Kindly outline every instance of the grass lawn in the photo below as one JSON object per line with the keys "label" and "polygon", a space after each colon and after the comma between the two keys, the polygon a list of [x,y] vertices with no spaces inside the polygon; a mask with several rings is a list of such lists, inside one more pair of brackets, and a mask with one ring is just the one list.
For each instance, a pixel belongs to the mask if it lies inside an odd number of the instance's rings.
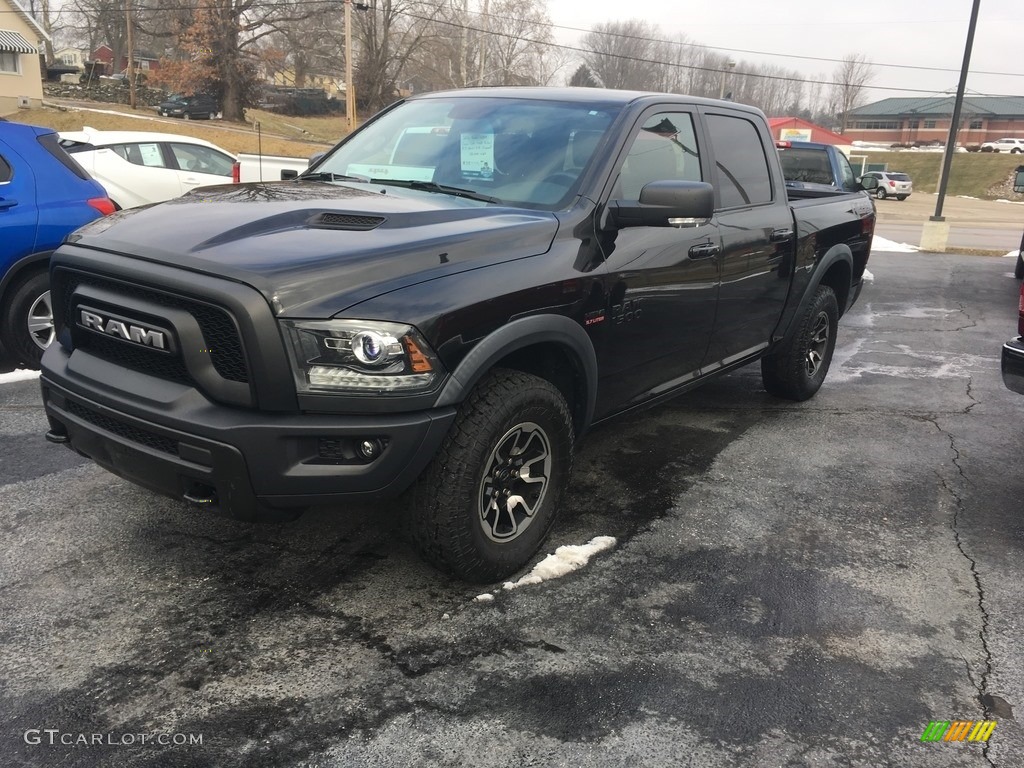
{"label": "grass lawn", "polygon": [[[87,125],[98,130],[146,131],[179,134],[207,140],[234,154],[244,152],[255,153],[258,147],[257,134],[252,125],[218,120],[171,120],[149,121],[126,116],[134,111],[123,105],[96,103],[95,108],[124,114],[111,114],[76,110],[70,107],[65,111],[47,107],[19,111],[6,117],[12,121],[50,127],[60,131],[79,131]],[[250,109],[249,114],[260,121],[262,132],[262,154],[298,157],[307,157],[335,143],[344,131],[344,118],[293,118]],[[133,114],[148,117],[157,115],[153,109],[139,108]],[[337,128],[334,137],[329,137],[331,121]],[[278,135],[278,127],[289,132],[284,136]],[[289,123],[299,129],[288,128],[283,123]],[[310,133],[301,134],[303,128]]]}
{"label": "grass lawn", "polygon": [[[958,153],[953,156],[947,193],[951,195],[962,195],[986,199],[994,199],[1006,195],[993,194],[989,189],[1006,180],[1018,165],[1024,165],[1024,156],[1001,153]],[[937,191],[943,155],[939,152],[868,152],[868,163],[886,163],[890,171],[907,173],[913,179],[915,192],[932,193]]]}

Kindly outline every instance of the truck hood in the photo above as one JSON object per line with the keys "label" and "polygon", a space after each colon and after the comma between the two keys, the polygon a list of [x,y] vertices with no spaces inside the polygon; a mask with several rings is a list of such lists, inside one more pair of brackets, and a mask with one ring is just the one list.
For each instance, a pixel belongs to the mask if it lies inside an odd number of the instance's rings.
{"label": "truck hood", "polygon": [[364,300],[417,283],[492,264],[538,255],[549,250],[559,224],[554,214],[493,205],[451,196],[378,185],[308,182],[208,186],[163,204],[119,212],[81,230],[72,238],[77,244],[242,282],[259,290],[282,317],[326,318]]}

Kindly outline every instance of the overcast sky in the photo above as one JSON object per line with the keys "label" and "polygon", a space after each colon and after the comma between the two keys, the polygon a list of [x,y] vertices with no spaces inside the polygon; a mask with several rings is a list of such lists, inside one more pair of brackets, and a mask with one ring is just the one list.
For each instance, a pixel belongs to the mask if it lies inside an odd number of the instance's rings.
{"label": "overcast sky", "polygon": [[[903,95],[914,96],[913,88],[933,92],[956,91],[972,4],[971,0],[848,0],[807,0],[803,3],[774,0],[644,0],[633,2],[606,0],[548,0],[548,12],[554,24],[584,28],[598,22],[636,18],[659,25],[665,38],[684,33],[691,41],[720,48],[838,59],[849,53],[863,53],[876,65],[893,64],[954,70],[946,72],[876,66],[871,100]],[[982,0],[967,86],[969,93],[1024,96],[1024,0]],[[739,61],[757,61],[791,68],[807,75],[830,75],[836,63],[738,52],[730,54]],[[573,45],[581,34],[556,28],[557,41]],[[984,74],[980,72],[1014,73],[1018,76]]]}

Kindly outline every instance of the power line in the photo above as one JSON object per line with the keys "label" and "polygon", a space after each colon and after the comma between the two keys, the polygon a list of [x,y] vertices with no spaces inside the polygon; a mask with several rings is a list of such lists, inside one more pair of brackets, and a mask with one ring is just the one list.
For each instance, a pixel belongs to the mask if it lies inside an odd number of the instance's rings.
{"label": "power line", "polygon": [[[394,14],[429,23],[436,23],[454,28],[522,41],[526,43],[587,54],[596,52],[589,49],[557,42],[529,38],[452,21],[436,17],[429,17],[398,9]],[[764,55],[836,62],[840,60],[723,48],[712,46],[613,33],[597,33],[644,41],[667,43],[689,47]],[[601,56],[640,63],[721,74],[724,69],[611,53],[600,53]],[[786,82],[805,83],[811,81],[813,77],[794,77],[730,70],[733,75]],[[290,8],[303,5],[331,6],[333,0],[292,0],[288,2],[260,2],[260,8]],[[870,90],[935,95],[935,90],[905,87],[869,85]],[[178,5],[141,7],[139,11],[168,11],[183,10],[188,6]],[[558,25],[548,22],[531,22],[539,25],[574,31],[592,32],[581,28]],[[876,65],[931,71],[956,71],[939,68],[919,67],[907,65]],[[1024,74],[1007,73],[977,72],[974,74],[983,74],[1018,77]],[[836,81],[814,80],[824,85],[847,85]],[[981,94],[987,96],[1016,97],[1016,94]],[[506,24],[511,20],[492,14],[485,14],[500,19]],[[19,13],[13,10],[0,10],[0,13]]]}
{"label": "power line", "polygon": [[[395,15],[402,15],[422,21],[431,22],[466,30],[519,40],[526,43],[541,45],[582,53],[596,53],[588,49],[565,44],[538,40],[502,32],[489,30],[436,18],[431,18],[405,11],[397,11]],[[720,68],[702,66],[603,52],[598,55],[621,60],[721,74],[724,70]],[[739,75],[753,78],[802,83],[808,82],[811,78],[761,74],[731,70],[734,76]],[[937,91],[926,89],[871,85],[866,87],[874,90],[935,95]],[[823,85],[832,85],[843,86],[848,84],[834,81],[814,80]],[[1008,94],[984,94],[990,96],[1015,97]]]}

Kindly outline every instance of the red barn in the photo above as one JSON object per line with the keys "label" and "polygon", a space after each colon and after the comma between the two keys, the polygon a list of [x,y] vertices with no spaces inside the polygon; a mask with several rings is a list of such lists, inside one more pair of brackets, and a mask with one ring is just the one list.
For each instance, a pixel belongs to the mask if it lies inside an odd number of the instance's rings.
{"label": "red barn", "polygon": [[833,145],[843,146],[852,144],[852,139],[828,130],[806,120],[795,117],[777,117],[768,119],[772,135],[776,140],[809,141]]}

